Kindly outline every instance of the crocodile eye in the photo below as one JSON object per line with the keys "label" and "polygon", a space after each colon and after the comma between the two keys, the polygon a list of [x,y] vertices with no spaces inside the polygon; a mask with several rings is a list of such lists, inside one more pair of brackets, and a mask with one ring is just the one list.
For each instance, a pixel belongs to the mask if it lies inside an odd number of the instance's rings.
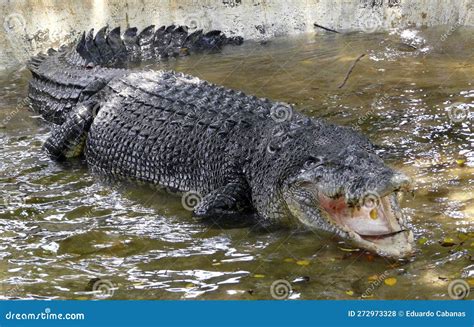
{"label": "crocodile eye", "polygon": [[308,169],[309,168],[317,166],[323,163],[323,158],[319,156],[309,156],[306,160],[304,164],[304,168]]}
{"label": "crocodile eye", "polygon": [[272,144],[271,144],[267,146],[267,152],[271,154],[273,154],[278,151],[278,147]]}
{"label": "crocodile eye", "polygon": [[276,141],[271,141],[267,146],[267,152],[271,154],[273,154],[281,149],[281,144],[280,144]]}

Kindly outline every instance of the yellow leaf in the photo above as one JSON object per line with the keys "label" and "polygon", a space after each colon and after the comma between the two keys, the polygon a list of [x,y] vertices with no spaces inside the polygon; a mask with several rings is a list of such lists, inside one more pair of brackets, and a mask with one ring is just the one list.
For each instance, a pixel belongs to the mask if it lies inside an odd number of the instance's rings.
{"label": "yellow leaf", "polygon": [[471,284],[469,285],[474,286],[474,278],[470,278],[468,279],[467,280],[468,284]]}
{"label": "yellow leaf", "polygon": [[455,245],[456,243],[454,239],[450,237],[445,237],[441,243],[441,245],[447,247]]}
{"label": "yellow leaf", "polygon": [[253,277],[256,278],[263,278],[266,276],[263,274],[254,274]]}
{"label": "yellow leaf", "polygon": [[350,296],[353,296],[354,294],[355,293],[351,290],[347,290],[345,293]]}
{"label": "yellow leaf", "polygon": [[285,257],[284,262],[286,262],[290,263],[295,261],[295,259],[291,258],[286,258]]}
{"label": "yellow leaf", "polygon": [[378,279],[378,275],[372,275],[368,277],[368,280],[371,281],[376,281]]}
{"label": "yellow leaf", "polygon": [[188,283],[186,286],[186,288],[193,288],[195,285],[192,283]]}
{"label": "yellow leaf", "polygon": [[427,238],[423,237],[424,238],[420,238],[418,242],[420,245],[424,245],[428,240]]}
{"label": "yellow leaf", "polygon": [[389,286],[393,286],[397,283],[397,279],[394,277],[388,277],[390,278],[386,278],[384,281],[385,284]]}
{"label": "yellow leaf", "polygon": [[310,264],[310,261],[306,260],[300,260],[296,261],[296,264],[302,266],[306,266]]}
{"label": "yellow leaf", "polygon": [[457,165],[461,167],[464,166],[464,165],[466,161],[465,159],[456,159],[456,163],[459,164]]}

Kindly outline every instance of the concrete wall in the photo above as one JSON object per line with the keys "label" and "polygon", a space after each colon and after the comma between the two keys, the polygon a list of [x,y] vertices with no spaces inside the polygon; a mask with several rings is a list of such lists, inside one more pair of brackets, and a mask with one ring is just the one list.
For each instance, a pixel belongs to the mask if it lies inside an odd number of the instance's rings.
{"label": "concrete wall", "polygon": [[110,0],[1,0],[0,11],[3,23],[0,34],[0,69],[4,69],[24,62],[33,54],[76,38],[81,31],[101,27],[107,24],[112,27],[119,25],[123,27],[130,26],[144,27],[151,24],[160,25],[175,23],[188,25],[192,29],[220,29],[227,33],[240,35],[247,39],[261,39],[284,35],[308,32],[324,32],[320,29],[314,27],[314,23],[338,30],[358,30],[369,32],[412,25],[419,26],[446,25],[474,25],[473,0],[300,0],[296,1],[268,0],[144,0],[137,1]]}

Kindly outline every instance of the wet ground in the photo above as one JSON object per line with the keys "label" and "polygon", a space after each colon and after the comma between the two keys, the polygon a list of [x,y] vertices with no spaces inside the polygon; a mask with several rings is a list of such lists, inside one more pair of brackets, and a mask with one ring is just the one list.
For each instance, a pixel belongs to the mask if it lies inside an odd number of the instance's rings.
{"label": "wet ground", "polygon": [[[312,299],[449,299],[448,284],[461,277],[474,287],[474,135],[472,126],[474,105],[474,29],[441,27],[423,30],[408,29],[382,34],[326,34],[277,39],[265,44],[248,43],[220,54],[189,57],[167,63],[165,67],[189,73],[210,81],[257,95],[292,103],[304,113],[358,129],[385,148],[385,156],[390,164],[412,176],[416,182],[416,196],[403,198],[404,213],[410,218],[415,233],[418,253],[410,262],[393,262],[352,248],[338,240],[318,236],[311,232],[280,230],[266,232],[252,225],[210,226],[194,220],[178,198],[141,187],[121,187],[100,183],[79,160],[62,165],[51,161],[40,149],[48,133],[48,127],[23,105],[29,74],[24,68],[0,75],[0,200],[0,279],[0,298],[100,299],[107,294],[114,299],[269,299],[271,285],[277,280],[287,280],[292,288],[289,298]],[[344,87],[338,88],[354,60],[364,52]]]}

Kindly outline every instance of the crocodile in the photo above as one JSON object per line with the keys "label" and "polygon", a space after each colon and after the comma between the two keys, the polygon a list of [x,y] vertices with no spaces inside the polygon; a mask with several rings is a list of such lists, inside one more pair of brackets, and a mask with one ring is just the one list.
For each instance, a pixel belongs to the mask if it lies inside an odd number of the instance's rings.
{"label": "crocodile", "polygon": [[185,196],[190,194],[198,197],[192,210],[195,217],[240,217],[250,213],[256,215],[261,221],[276,225],[308,229],[322,235],[336,235],[358,247],[391,258],[407,258],[414,254],[414,236],[407,219],[400,209],[398,194],[412,191],[412,182],[408,176],[387,166],[377,153],[376,146],[354,129],[333,124],[321,119],[306,116],[287,103],[254,96],[208,82],[196,77],[172,71],[144,69],[136,66],[143,62],[181,56],[197,52],[218,50],[229,44],[241,44],[242,38],[229,37],[218,31],[188,33],[186,26],[173,26],[157,28],[150,26],[140,32],[135,28],[127,29],[122,35],[119,28],[110,31],[106,27],[96,32],[84,33],[77,43],[33,57],[29,63],[32,76],[29,92],[32,108],[51,124],[51,134],[43,146],[55,161],[81,156],[93,173],[119,181],[134,181],[165,189]]}

